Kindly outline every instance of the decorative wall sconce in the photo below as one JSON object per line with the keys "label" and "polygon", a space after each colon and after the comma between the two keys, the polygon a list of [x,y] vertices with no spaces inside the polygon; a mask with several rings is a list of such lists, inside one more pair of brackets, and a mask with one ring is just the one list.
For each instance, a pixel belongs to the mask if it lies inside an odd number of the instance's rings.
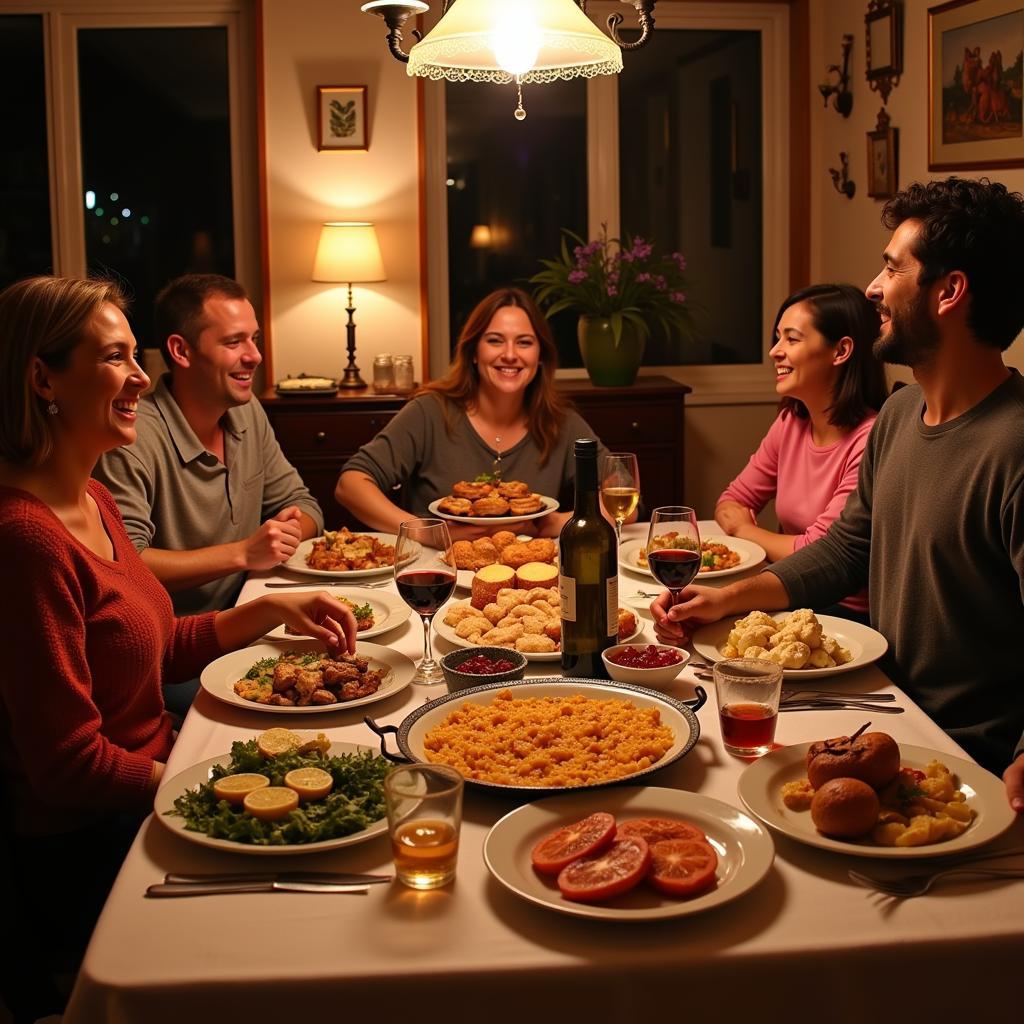
{"label": "decorative wall sconce", "polygon": [[837,76],[835,81],[822,83],[818,87],[823,97],[825,106],[828,107],[829,97],[833,96],[833,104],[836,110],[845,118],[849,116],[852,110],[853,102],[853,97],[848,87],[849,79],[848,63],[854,37],[850,34],[844,34],[842,45],[842,67],[836,64],[828,65],[827,74]]}
{"label": "decorative wall sconce", "polygon": [[841,163],[841,169],[829,168],[829,173],[836,191],[844,195],[849,199],[853,199],[856,189],[855,183],[848,176],[849,165],[847,152],[843,151],[839,155]]}
{"label": "decorative wall sconce", "polygon": [[871,89],[880,93],[885,104],[892,87],[898,83],[902,72],[902,0],[869,0],[865,19],[866,33],[866,77]]}

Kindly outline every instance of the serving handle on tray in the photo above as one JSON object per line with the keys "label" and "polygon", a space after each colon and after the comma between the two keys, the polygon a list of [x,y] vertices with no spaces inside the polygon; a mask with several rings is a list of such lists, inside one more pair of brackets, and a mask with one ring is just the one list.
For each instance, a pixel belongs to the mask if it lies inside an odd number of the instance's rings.
{"label": "serving handle on tray", "polygon": [[705,689],[697,684],[694,689],[696,696],[689,700],[681,701],[677,701],[677,703],[688,708],[691,712],[696,713],[707,701],[708,695]]}
{"label": "serving handle on tray", "polygon": [[380,739],[380,752],[383,757],[395,764],[413,764],[413,760],[400,753],[392,753],[387,748],[387,735],[392,734],[398,736],[399,728],[392,725],[378,725],[374,719],[364,716],[364,722]]}

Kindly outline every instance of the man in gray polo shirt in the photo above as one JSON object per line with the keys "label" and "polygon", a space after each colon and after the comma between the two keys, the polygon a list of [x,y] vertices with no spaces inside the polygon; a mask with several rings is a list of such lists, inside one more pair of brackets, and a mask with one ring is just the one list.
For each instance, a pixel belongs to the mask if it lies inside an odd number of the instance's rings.
{"label": "man in gray polo shirt", "polygon": [[139,404],[136,443],[105,454],[93,474],[110,489],[120,508],[127,531],[144,561],[169,591],[178,616],[233,606],[247,570],[269,569],[292,555],[300,542],[323,531],[322,511],[282,453],[259,401],[252,401],[253,375],[262,358],[257,346],[259,328],[253,307],[239,283],[217,275],[186,275],[169,283],[156,299],[155,323],[170,371]]}

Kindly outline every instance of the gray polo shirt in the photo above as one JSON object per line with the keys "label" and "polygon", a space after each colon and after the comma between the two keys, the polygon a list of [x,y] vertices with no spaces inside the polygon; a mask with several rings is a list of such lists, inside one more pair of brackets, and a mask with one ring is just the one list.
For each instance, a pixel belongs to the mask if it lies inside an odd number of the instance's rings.
{"label": "gray polo shirt", "polygon": [[[256,399],[227,411],[223,418],[226,465],[202,446],[168,389],[169,374],[138,404],[137,443],[104,454],[93,475],[109,488],[119,507],[129,536],[139,552],[148,547],[179,551],[196,549],[241,540],[251,535],[263,522],[287,506],[295,504],[323,530],[323,517],[318,505],[282,452],[262,407]],[[246,574],[235,573],[171,595],[176,614],[181,615],[232,607]]]}

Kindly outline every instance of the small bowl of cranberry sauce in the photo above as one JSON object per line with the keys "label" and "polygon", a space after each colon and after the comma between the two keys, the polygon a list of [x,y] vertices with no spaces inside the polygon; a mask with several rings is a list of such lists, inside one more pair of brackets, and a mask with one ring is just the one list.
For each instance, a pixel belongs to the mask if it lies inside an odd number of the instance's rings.
{"label": "small bowl of cranberry sauce", "polygon": [[602,652],[602,658],[609,675],[615,681],[654,687],[667,685],[678,676],[691,656],[688,651],[671,646],[636,643],[614,645]]}
{"label": "small bowl of cranberry sauce", "polygon": [[440,664],[450,692],[495,682],[507,682],[523,678],[527,664],[526,656],[517,650],[498,647],[472,647],[450,652],[440,659]]}

